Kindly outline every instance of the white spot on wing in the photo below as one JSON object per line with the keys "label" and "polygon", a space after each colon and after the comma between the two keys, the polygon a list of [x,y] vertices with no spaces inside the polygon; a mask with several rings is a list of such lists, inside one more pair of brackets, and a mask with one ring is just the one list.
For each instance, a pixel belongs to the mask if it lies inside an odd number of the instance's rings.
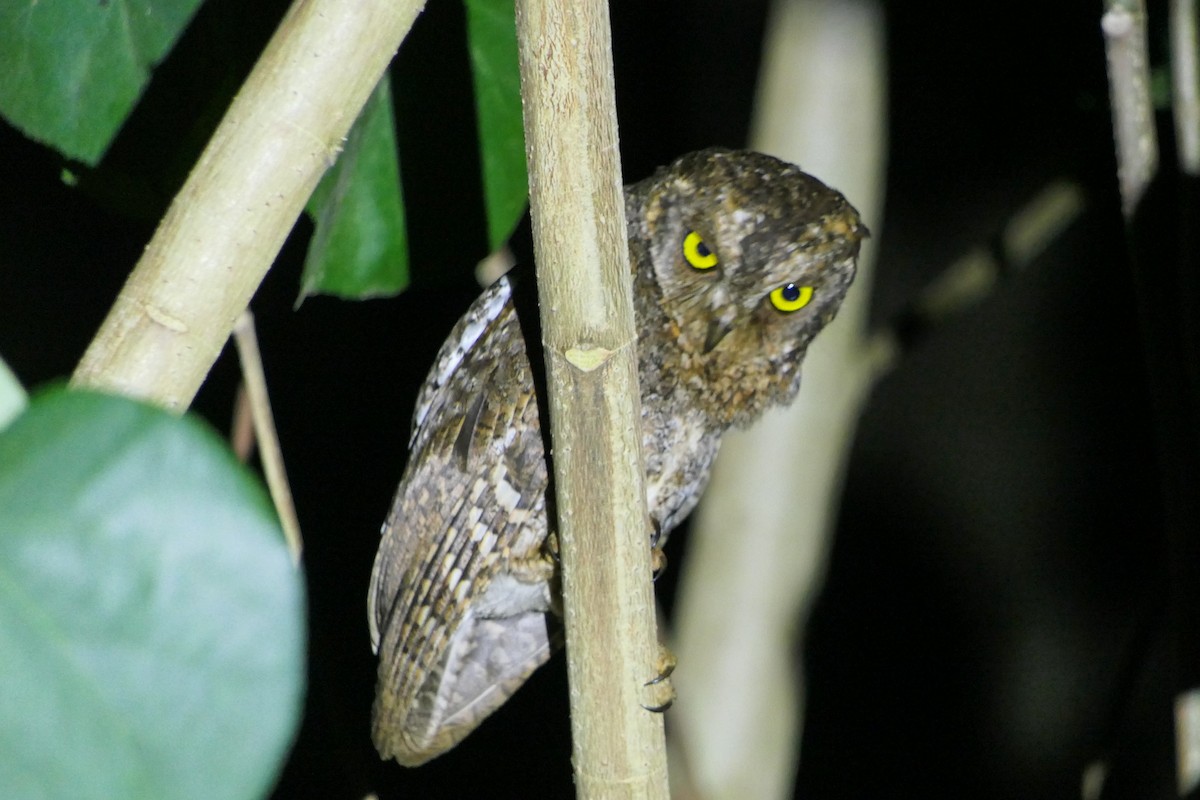
{"label": "white spot on wing", "polygon": [[506,480],[501,480],[496,486],[494,491],[496,499],[502,508],[510,512],[515,510],[518,506],[521,500],[521,495]]}

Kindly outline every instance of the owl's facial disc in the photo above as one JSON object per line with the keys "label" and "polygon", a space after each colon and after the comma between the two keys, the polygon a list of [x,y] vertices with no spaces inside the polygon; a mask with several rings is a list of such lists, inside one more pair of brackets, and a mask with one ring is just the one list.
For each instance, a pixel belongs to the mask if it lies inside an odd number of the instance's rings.
{"label": "owl's facial disc", "polygon": [[852,279],[859,241],[868,234],[854,209],[841,194],[795,167],[762,154],[714,150],[687,155],[630,191],[631,240],[644,255],[654,283],[653,303],[669,320],[669,337],[707,381],[729,380],[721,377],[757,371],[791,387],[794,364],[820,329],[833,317]]}

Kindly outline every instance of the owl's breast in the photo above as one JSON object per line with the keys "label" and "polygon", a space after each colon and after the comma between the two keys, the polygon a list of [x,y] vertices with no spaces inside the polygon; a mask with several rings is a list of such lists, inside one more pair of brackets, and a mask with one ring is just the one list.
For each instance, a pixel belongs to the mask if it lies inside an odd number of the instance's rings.
{"label": "owl's breast", "polygon": [[661,533],[660,546],[671,530],[679,524],[696,505],[708,481],[712,464],[719,447],[720,436],[700,410],[683,408],[681,403],[663,402],[663,398],[645,398],[648,402],[643,402],[643,447],[646,472],[646,488],[649,513],[658,524]]}

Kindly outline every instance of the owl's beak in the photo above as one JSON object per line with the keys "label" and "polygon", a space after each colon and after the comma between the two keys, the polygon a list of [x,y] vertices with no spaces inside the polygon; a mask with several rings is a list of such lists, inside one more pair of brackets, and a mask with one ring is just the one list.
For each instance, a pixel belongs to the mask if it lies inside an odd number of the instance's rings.
{"label": "owl's beak", "polygon": [[710,353],[725,337],[732,330],[732,321],[726,321],[719,319],[715,319],[711,321],[707,330],[703,351],[704,355]]}

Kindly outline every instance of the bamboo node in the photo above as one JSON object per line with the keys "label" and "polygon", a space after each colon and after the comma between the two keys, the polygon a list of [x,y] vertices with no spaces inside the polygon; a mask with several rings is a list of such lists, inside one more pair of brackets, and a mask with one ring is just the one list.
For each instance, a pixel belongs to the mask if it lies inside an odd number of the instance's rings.
{"label": "bamboo node", "polygon": [[600,347],[586,345],[580,348],[569,348],[564,354],[567,361],[582,372],[590,372],[602,365],[613,355],[615,351]]}

